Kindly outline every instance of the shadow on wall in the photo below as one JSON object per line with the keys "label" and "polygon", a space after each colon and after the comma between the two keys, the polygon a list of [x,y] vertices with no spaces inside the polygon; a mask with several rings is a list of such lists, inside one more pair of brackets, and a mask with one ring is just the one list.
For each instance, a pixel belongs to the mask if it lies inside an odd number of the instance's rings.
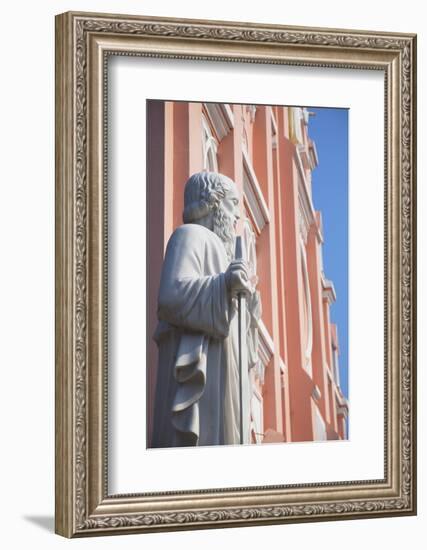
{"label": "shadow on wall", "polygon": [[54,533],[54,517],[52,516],[23,516],[23,519],[29,522],[34,524],[39,527],[52,533]]}

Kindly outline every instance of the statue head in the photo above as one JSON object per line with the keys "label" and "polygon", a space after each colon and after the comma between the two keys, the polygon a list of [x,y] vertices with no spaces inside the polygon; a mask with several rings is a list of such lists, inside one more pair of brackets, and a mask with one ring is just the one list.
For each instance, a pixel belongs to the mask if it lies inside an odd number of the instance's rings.
{"label": "statue head", "polygon": [[228,177],[215,172],[199,172],[191,176],[186,184],[184,194],[184,206],[183,219],[184,223],[194,223],[202,225],[211,230],[223,241],[229,260],[233,259],[234,251],[234,241],[237,222],[240,216],[238,207],[239,199],[235,183]]}

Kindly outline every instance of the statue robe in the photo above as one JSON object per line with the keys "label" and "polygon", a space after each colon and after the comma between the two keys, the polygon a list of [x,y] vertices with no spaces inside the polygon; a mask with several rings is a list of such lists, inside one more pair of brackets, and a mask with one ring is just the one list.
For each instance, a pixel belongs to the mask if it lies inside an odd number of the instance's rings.
{"label": "statue robe", "polygon": [[[240,431],[239,420],[239,391],[237,313],[234,300],[230,299],[225,282],[225,272],[229,263],[223,243],[217,235],[203,226],[196,224],[185,224],[176,229],[169,241],[162,270],[158,302],[158,313],[159,323],[154,337],[158,344],[159,352],[152,447],[171,447],[205,445],[238,444]],[[243,377],[244,442],[249,444],[249,379],[247,371]]]}

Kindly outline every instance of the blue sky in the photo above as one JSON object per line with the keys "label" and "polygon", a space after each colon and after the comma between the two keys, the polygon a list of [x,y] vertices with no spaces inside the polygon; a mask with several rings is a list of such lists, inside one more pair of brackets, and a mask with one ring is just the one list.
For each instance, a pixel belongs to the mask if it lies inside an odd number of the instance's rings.
{"label": "blue sky", "polygon": [[324,271],[327,278],[333,281],[337,296],[337,301],[331,307],[331,320],[338,325],[338,337],[340,349],[340,378],[343,394],[348,398],[348,369],[352,367],[348,363],[348,109],[318,108],[309,107],[309,111],[316,114],[309,119],[309,135],[316,145],[319,159],[319,164],[312,174],[312,189],[314,208],[322,212],[324,241],[323,250]]}

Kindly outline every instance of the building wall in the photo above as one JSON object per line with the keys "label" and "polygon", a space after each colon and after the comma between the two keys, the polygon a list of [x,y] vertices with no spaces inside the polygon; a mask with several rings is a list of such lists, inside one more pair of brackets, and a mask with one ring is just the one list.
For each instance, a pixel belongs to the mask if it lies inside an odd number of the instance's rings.
{"label": "building wall", "polygon": [[172,231],[182,223],[183,197],[184,186],[190,174],[203,170],[219,171],[234,180],[241,194],[241,217],[237,230],[252,247],[251,263],[258,279],[263,311],[259,329],[259,365],[252,373],[254,393],[252,408],[254,442],[299,441],[346,438],[346,423],[348,404],[339,387],[338,360],[338,329],[330,323],[329,307],[336,298],[332,282],[324,276],[322,260],[322,215],[314,210],[311,192],[311,174],[318,162],[316,148],[309,136],[310,113],[305,108],[289,107],[150,101],[148,105],[147,184],[150,203],[157,205],[148,223],[149,274],[148,303],[149,346],[148,351],[148,433],[152,431],[152,415],[157,363],[157,348],[151,337],[156,326],[156,303],[163,254]]}

